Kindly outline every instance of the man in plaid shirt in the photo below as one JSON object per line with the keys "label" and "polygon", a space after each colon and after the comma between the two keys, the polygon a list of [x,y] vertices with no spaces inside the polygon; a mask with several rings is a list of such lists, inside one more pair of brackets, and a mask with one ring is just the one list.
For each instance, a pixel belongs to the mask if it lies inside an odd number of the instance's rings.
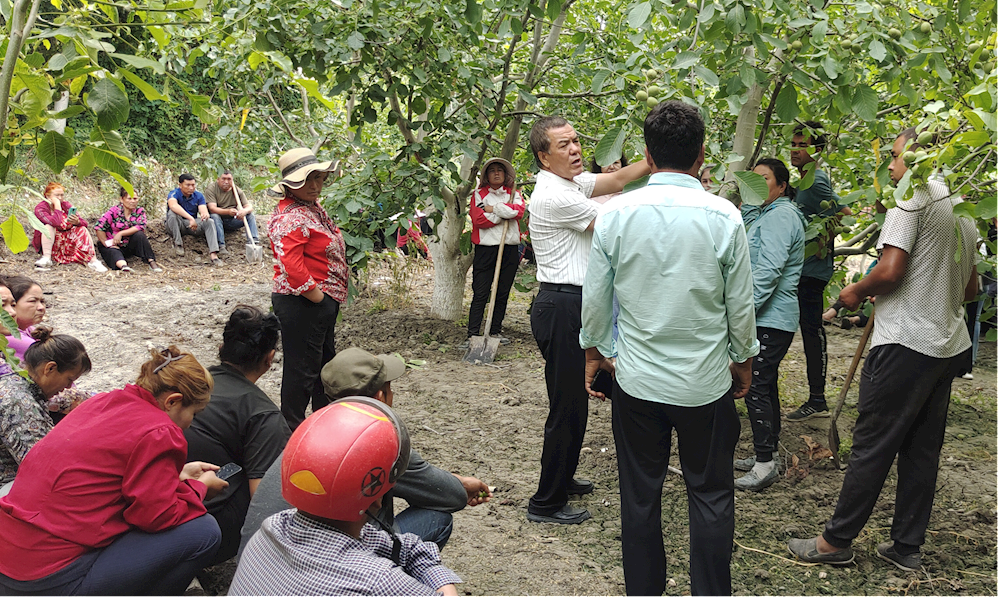
{"label": "man in plaid shirt", "polygon": [[229,595],[333,595],[356,594],[385,595],[457,595],[455,584],[462,580],[442,564],[437,546],[412,534],[392,535],[366,522],[380,509],[382,499],[405,469],[410,451],[407,431],[388,406],[369,398],[345,398],[313,414],[294,432],[282,457],[282,494],[296,509],[285,510],[267,519],[247,545],[230,588]]}

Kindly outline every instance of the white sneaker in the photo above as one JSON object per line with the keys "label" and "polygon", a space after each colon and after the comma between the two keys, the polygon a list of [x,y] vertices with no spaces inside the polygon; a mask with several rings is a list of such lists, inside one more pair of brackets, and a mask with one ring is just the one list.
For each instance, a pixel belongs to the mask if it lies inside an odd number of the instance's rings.
{"label": "white sneaker", "polygon": [[971,372],[967,372],[961,376],[961,378],[967,380],[971,380],[975,378]]}
{"label": "white sneaker", "polygon": [[48,267],[52,265],[52,259],[48,256],[43,256],[34,263],[35,267],[43,268]]}
{"label": "white sneaker", "polygon": [[99,273],[103,273],[108,271],[106,267],[101,263],[95,259],[88,263],[87,266],[93,270]]}

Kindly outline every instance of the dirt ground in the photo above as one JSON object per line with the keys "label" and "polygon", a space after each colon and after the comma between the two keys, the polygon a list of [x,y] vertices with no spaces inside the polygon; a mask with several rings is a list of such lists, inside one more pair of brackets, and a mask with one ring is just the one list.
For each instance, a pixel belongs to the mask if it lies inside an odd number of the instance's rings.
{"label": "dirt ground", "polygon": [[[542,361],[530,333],[527,311],[531,296],[514,293],[504,328],[511,341],[492,366],[468,366],[456,346],[465,338],[462,325],[429,316],[432,276],[429,264],[410,262],[411,290],[390,290],[394,274],[385,266],[370,275],[359,299],[345,309],[337,333],[339,347],[357,346],[373,352],[397,352],[410,361],[411,370],[394,385],[395,405],[408,425],[414,445],[428,461],[453,472],[476,476],[497,487],[492,502],[456,514],[454,532],[442,559],[466,581],[459,589],[466,594],[623,594],[615,448],[610,427],[610,403],[593,402],[578,475],[595,481],[597,491],[572,502],[589,509],[594,518],[578,526],[543,525],[526,521],[524,508],[537,483],[543,426],[547,411]],[[735,594],[997,594],[997,372],[995,343],[982,343],[973,381],[955,380],[932,520],[923,552],[926,574],[904,574],[875,557],[875,545],[888,537],[894,499],[895,469],[891,472],[871,520],[855,544],[857,564],[844,568],[802,565],[787,558],[786,539],[816,535],[833,510],[843,478],[829,458],[810,462],[803,434],[825,445],[829,418],[785,425],[781,435],[783,460],[800,459],[797,478],[785,478],[761,494],[737,494],[735,542],[732,566]],[[77,384],[95,392],[132,382],[150,347],[174,343],[190,351],[206,365],[216,363],[223,324],[238,302],[269,308],[271,266],[243,264],[241,242],[230,243],[234,252],[224,268],[207,267],[204,245],[186,236],[187,258],[168,256],[169,243],[153,240],[164,274],[154,275],[141,265],[134,274],[95,274],[83,267],[65,265],[35,273],[30,253],[8,257],[0,272],[26,274],[39,282],[49,298],[49,322],[60,332],[74,335],[86,345],[95,368]],[[689,594],[686,496],[682,478],[670,474],[663,490],[663,534],[668,554],[669,594]],[[861,332],[829,326],[828,400],[834,401],[842,385]],[[797,336],[781,368],[781,400],[789,409],[807,396],[804,356]],[[841,438],[850,438],[857,396],[856,380],[839,423]],[[205,581],[209,591],[225,592],[232,565],[215,568]],[[280,361],[258,383],[276,402],[279,396]],[[744,419],[737,457],[753,454],[749,423]],[[410,303],[388,311],[386,304]]]}

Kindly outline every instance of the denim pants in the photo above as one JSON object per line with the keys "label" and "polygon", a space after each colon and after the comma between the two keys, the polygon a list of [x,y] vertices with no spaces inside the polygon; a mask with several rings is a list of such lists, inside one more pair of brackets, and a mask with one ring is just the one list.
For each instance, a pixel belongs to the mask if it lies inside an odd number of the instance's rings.
{"label": "denim pants", "polygon": [[150,533],[134,530],[121,535],[106,547],[87,552],[59,571],[33,581],[17,581],[0,574],[0,595],[181,595],[198,572],[212,561],[221,540],[221,532],[214,518],[206,514],[171,529],[157,533]]}
{"label": "denim pants", "polygon": [[[238,230],[242,230],[244,226],[244,219],[212,213],[211,218],[215,224],[217,238],[219,247],[226,246],[225,233]],[[245,221],[252,237],[256,243],[259,243],[259,237],[254,215],[255,214],[251,213],[245,216]]]}
{"label": "denim pants", "polygon": [[410,507],[394,517],[394,522],[398,527],[400,533],[412,533],[417,535],[424,541],[428,541],[437,544],[439,550],[443,550],[453,530],[453,518],[450,513],[414,507]]}

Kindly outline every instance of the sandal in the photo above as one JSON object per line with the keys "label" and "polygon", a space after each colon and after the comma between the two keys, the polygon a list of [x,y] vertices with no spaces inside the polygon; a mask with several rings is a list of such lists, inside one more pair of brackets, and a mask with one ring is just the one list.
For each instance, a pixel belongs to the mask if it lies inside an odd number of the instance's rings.
{"label": "sandal", "polygon": [[134,270],[130,268],[130,267],[126,265],[119,268],[119,271],[127,273],[134,273]]}

